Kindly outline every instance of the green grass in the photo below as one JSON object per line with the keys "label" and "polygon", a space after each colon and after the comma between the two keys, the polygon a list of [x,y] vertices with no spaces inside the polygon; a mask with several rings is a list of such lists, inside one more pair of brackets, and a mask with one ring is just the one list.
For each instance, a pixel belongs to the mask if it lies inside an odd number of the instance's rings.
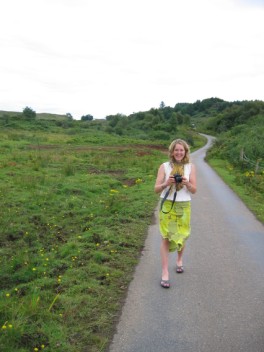
{"label": "green grass", "polygon": [[[0,274],[0,350],[4,352],[54,351],[59,352],[105,351],[114,333],[114,327],[118,319],[127,290],[140,255],[158,198],[153,190],[158,166],[167,159],[167,145],[162,141],[143,140],[106,133],[102,122],[86,124],[76,121],[45,120],[25,121],[10,117],[0,119]],[[241,198],[258,219],[263,222],[263,175],[253,175],[247,171],[240,172],[221,159],[212,158],[208,161],[224,180]],[[205,144],[205,139],[196,137],[194,131],[195,150]]]}
{"label": "green grass", "polygon": [[258,220],[264,223],[264,176],[263,172],[259,174],[255,175],[253,171],[248,171],[246,170],[242,171],[234,167],[229,163],[223,159],[215,158],[209,158],[208,162],[215,170],[224,181],[242,200],[245,204],[255,215]]}
{"label": "green grass", "polygon": [[[0,351],[7,352],[53,351],[60,352],[105,351],[113,335],[126,293],[141,252],[158,198],[154,191],[154,186],[157,170],[161,162],[167,160],[167,145],[162,141],[153,141],[106,133],[102,122],[85,124],[78,121],[41,120],[29,121],[8,117],[0,118],[0,325]],[[227,164],[212,160],[212,164],[227,182],[236,183],[238,179]],[[196,150],[206,141],[192,132]],[[255,210],[263,214],[263,197]]]}
{"label": "green grass", "polygon": [[21,121],[10,118],[7,125],[4,118],[0,132],[0,298],[0,350],[4,352],[25,352],[41,350],[56,352],[104,351],[113,335],[115,323],[118,319],[127,288],[140,255],[158,198],[153,190],[158,167],[167,157],[167,150],[159,140],[155,143],[107,134],[91,124],[89,128],[82,128],[79,122],[61,125],[55,121]]}
{"label": "green grass", "polygon": [[41,113],[37,113],[36,118],[39,119],[43,119],[52,120],[50,119],[59,120],[69,120],[69,119],[66,115],[58,114]]}

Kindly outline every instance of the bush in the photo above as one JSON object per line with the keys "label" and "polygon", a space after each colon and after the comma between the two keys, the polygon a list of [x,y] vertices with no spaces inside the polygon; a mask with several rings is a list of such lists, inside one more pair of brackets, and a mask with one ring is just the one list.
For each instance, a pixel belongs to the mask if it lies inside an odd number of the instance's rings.
{"label": "bush", "polygon": [[32,109],[29,107],[25,107],[23,111],[23,116],[29,119],[35,119],[36,117],[36,112]]}

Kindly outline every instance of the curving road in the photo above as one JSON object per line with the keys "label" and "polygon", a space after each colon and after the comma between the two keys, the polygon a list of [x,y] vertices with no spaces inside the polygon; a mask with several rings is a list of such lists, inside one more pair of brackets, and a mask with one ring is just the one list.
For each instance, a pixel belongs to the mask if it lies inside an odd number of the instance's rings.
{"label": "curving road", "polygon": [[112,343],[108,349],[112,352],[264,352],[264,228],[233,192],[203,160],[212,138],[208,136],[208,144],[191,155],[197,169],[198,189],[192,200],[192,234],[187,244],[184,259],[185,273],[175,274],[175,255],[170,254],[170,271],[171,289],[160,288],[160,258],[159,253],[160,237],[157,224],[150,226],[143,254],[135,272],[134,278],[129,287],[128,295]]}

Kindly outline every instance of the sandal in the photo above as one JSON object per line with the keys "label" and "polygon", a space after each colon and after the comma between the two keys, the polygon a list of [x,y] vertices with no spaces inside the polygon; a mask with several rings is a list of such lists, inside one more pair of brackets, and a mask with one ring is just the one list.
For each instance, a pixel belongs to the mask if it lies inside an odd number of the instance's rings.
{"label": "sandal", "polygon": [[162,279],[160,283],[160,285],[164,288],[170,288],[170,281],[168,280],[164,280]]}
{"label": "sandal", "polygon": [[184,270],[183,266],[176,266],[176,273],[183,273],[184,271]]}

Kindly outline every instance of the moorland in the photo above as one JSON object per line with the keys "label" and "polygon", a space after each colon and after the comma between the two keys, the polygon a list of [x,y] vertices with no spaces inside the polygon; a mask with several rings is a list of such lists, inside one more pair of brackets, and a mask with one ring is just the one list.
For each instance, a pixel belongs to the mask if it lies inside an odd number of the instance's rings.
{"label": "moorland", "polygon": [[105,351],[113,335],[127,290],[140,256],[158,199],[153,190],[158,166],[167,159],[167,149],[170,141],[176,138],[185,138],[193,151],[204,145],[205,139],[200,132],[216,136],[216,142],[207,156],[207,160],[225,181],[241,198],[260,221],[264,221],[264,165],[263,161],[264,111],[264,101],[227,102],[217,98],[212,98],[190,104],[181,103],[169,108],[163,103],[159,108],[126,116],[120,114],[107,116],[102,120],[93,120],[90,114],[88,119],[74,120],[68,115],[37,114],[29,107],[20,112],[0,111],[0,196],[1,200],[0,227],[0,324],[0,350],[4,352],[54,351],[63,352]]}

